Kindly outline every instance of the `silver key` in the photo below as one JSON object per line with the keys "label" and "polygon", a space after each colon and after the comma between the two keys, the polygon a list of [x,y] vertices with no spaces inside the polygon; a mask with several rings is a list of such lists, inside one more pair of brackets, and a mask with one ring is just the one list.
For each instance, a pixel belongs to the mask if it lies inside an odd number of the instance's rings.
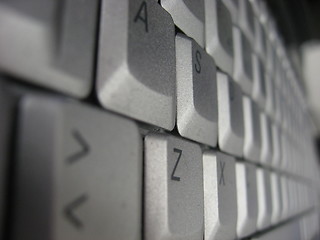
{"label": "silver key", "polygon": [[270,173],[271,185],[272,203],[272,210],[271,223],[273,224],[277,224],[281,219],[282,200],[281,190],[281,186],[280,177],[277,173],[273,172]]}
{"label": "silver key", "polygon": [[289,178],[288,184],[289,194],[289,217],[291,217],[295,215],[295,212],[297,209],[295,205],[296,199],[294,187],[294,180],[291,178]]}
{"label": "silver key", "polygon": [[235,155],[239,156],[243,155],[244,128],[243,117],[243,113],[242,94],[240,89],[237,84],[232,81],[228,76],[218,71],[217,75],[218,91],[218,123],[219,127],[218,132],[218,138],[219,146],[222,150]]}
{"label": "silver key", "polygon": [[260,159],[261,163],[266,165],[270,166],[272,165],[273,151],[272,133],[271,122],[270,120],[265,113],[261,112],[260,115],[261,136],[261,144]]}
{"label": "silver key", "polygon": [[142,150],[141,139],[136,125],[132,122],[110,114],[104,113],[89,107],[81,106],[71,102],[40,97],[24,97],[20,107],[19,135],[17,156],[18,162],[16,172],[17,173],[14,212],[13,239],[30,239],[39,240],[47,239],[90,240],[113,239],[141,239],[141,232]]}
{"label": "silver key", "polygon": [[257,196],[256,175],[256,168],[254,165],[242,162],[236,162],[236,174],[237,196],[237,207],[238,211],[237,228],[237,234],[238,238],[242,238],[247,236],[251,234],[256,231],[257,218],[258,214]]}
{"label": "silver key", "polygon": [[271,76],[274,77],[275,70],[275,66],[276,56],[275,50],[271,41],[269,40],[271,39],[267,39],[267,41],[266,48],[267,46],[266,53],[266,69]]}
{"label": "silver key", "polygon": [[234,25],[238,25],[238,15],[239,1],[237,0],[222,0],[222,1],[229,10],[232,18],[232,21]]}
{"label": "silver key", "polygon": [[309,213],[309,214],[302,217],[300,224],[301,234],[300,239],[304,239],[308,240],[313,239],[317,239],[317,237],[319,234],[319,214],[316,210],[316,212]]}
{"label": "silver key", "polygon": [[204,194],[204,200],[205,230],[205,240],[216,239],[234,240],[236,236],[237,210],[237,201],[235,175],[235,161],[233,157],[217,152],[208,151],[203,154]]}
{"label": "silver key", "polygon": [[91,90],[92,83],[95,43],[96,25],[98,6],[98,0],[92,0],[76,1],[70,0],[58,1],[42,0],[44,1],[34,0],[25,1],[21,0],[14,0],[8,1],[0,0],[0,71],[8,73],[30,82],[65,93],[78,97],[84,97],[88,95]]}
{"label": "silver key", "polygon": [[249,41],[239,28],[235,27],[233,27],[233,33],[234,55],[234,66],[233,77],[236,82],[240,85],[244,93],[248,94],[246,95],[251,95],[252,87],[253,76],[252,61],[252,53]]}
{"label": "silver key", "polygon": [[282,131],[280,136],[281,138],[280,137],[281,144],[280,142],[281,150],[281,169],[287,172],[291,171],[290,170],[290,165],[291,159],[289,156],[290,152],[289,145],[289,138],[286,132],[284,131]]}
{"label": "silver key", "polygon": [[297,186],[296,193],[297,193],[297,197],[298,213],[299,213],[303,212],[304,208],[303,210],[303,200],[301,200],[305,197],[302,194],[302,183],[299,181],[296,182]]}
{"label": "silver key", "polygon": [[288,185],[288,181],[286,176],[282,176],[280,180],[281,182],[281,195],[282,203],[281,216],[281,220],[286,220],[288,218],[289,214],[289,198]]}
{"label": "silver key", "polygon": [[256,54],[253,54],[253,80],[252,93],[252,97],[262,110],[263,108],[264,110],[267,93],[266,92],[266,87],[265,70],[262,62]]}
{"label": "silver key", "polygon": [[239,26],[252,44],[253,44],[254,40],[255,32],[254,33],[255,28],[254,24],[255,18],[253,9],[252,4],[248,1],[250,0],[241,0],[240,2],[239,0],[239,5],[238,22]]}
{"label": "silver key", "polygon": [[273,151],[272,166],[277,167],[275,168],[280,168],[281,164],[281,148],[282,150],[281,143],[281,131],[279,127],[275,124],[273,122],[272,127],[272,135]]}
{"label": "silver key", "polygon": [[275,99],[275,87],[274,82],[270,75],[271,74],[265,74],[266,93],[265,110],[268,115],[273,119],[275,119],[276,106]]}
{"label": "silver key", "polygon": [[272,208],[271,188],[270,183],[270,174],[268,170],[265,170],[261,168],[257,168],[257,183],[258,205],[258,213],[257,228],[260,230],[266,228],[270,225],[271,222]]}
{"label": "silver key", "polygon": [[204,25],[205,17],[204,4],[204,0],[162,0],[161,3],[162,7],[168,11],[172,17],[175,24],[177,26],[187,35],[192,38],[202,47],[204,47]]}
{"label": "silver key", "polygon": [[206,18],[205,30],[206,40],[206,50],[214,59],[218,67],[230,75],[234,74],[233,73],[233,59],[234,55],[233,44],[232,21],[231,16],[229,11],[221,0],[205,0]]}
{"label": "silver key", "polygon": [[217,142],[218,126],[217,127],[218,119],[217,92],[216,71],[215,64],[212,58],[193,40],[179,33],[176,37],[177,85],[177,125],[179,133],[183,136],[190,139],[213,146],[216,146]]}
{"label": "silver key", "polygon": [[175,33],[174,24],[171,17],[156,1],[152,0],[143,1],[141,0],[104,0],[102,3],[102,12],[100,35],[100,43],[98,69],[97,91],[99,100],[105,108],[118,112],[148,123],[170,130],[174,128],[176,104],[175,95],[176,90],[175,83],[176,76],[175,65]]}
{"label": "silver key", "polygon": [[244,158],[245,158],[251,161],[257,162],[260,160],[261,142],[261,135],[260,116],[260,112],[256,104],[250,100],[250,98],[246,96],[243,96],[243,102],[244,124],[244,145],[243,154]]}
{"label": "silver key", "polygon": [[306,238],[301,238],[299,221],[297,220],[295,220],[278,227],[279,228],[274,229],[256,237],[250,239],[255,240],[295,240],[308,239]]}
{"label": "silver key", "polygon": [[173,240],[177,239],[196,240],[203,240],[203,230],[204,232],[203,211],[204,204],[203,195],[202,152],[199,146],[193,143],[178,138],[163,134],[150,134],[145,139],[145,199],[144,203],[145,207],[144,233],[145,239],[152,240]]}
{"label": "silver key", "polygon": [[260,22],[258,17],[256,17],[255,20],[255,31],[254,44],[254,48],[256,53],[265,64],[266,58],[267,40],[267,36],[265,30],[265,29],[261,22]]}

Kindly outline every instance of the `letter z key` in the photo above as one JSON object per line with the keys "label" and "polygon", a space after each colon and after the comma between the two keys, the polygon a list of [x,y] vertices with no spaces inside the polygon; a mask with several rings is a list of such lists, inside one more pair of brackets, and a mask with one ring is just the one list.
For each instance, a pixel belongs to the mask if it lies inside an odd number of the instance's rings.
{"label": "letter z key", "polygon": [[204,223],[203,216],[203,186],[202,163],[202,153],[200,147],[194,143],[164,134],[151,134],[145,137],[145,190],[144,233],[145,239],[152,240],[203,240]]}

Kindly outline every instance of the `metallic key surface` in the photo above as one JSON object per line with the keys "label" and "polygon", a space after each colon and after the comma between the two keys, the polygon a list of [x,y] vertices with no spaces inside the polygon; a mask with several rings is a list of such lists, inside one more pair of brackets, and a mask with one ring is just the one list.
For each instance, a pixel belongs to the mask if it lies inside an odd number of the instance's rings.
{"label": "metallic key surface", "polygon": [[145,137],[145,165],[144,174],[145,178],[144,205],[144,235],[146,239],[151,240],[183,239],[190,240],[202,240],[204,228],[203,224],[203,186],[202,153],[200,147],[193,143],[171,136],[164,134],[150,134]]}
{"label": "metallic key surface", "polygon": [[253,7],[249,0],[241,0],[243,1],[239,1],[239,11],[238,15],[239,19],[238,18],[240,28],[241,28],[252,44],[253,44],[254,41],[255,31],[254,23],[255,19]]}
{"label": "metallic key surface", "polygon": [[256,230],[258,211],[257,197],[256,174],[256,168],[253,164],[242,162],[236,162],[236,175],[237,197],[237,207],[238,211],[237,228],[237,236],[240,238],[245,237],[255,232]]}
{"label": "metallic key surface", "polygon": [[177,77],[177,125],[179,133],[184,137],[212,146],[216,146],[217,142],[218,128],[218,117],[217,94],[216,67],[212,58],[193,40],[181,34],[176,35]]}
{"label": "metallic key surface", "polygon": [[272,164],[273,153],[272,130],[271,122],[270,120],[265,113],[260,112],[260,117],[261,137],[261,144],[260,159],[261,163],[267,165],[267,166],[271,166]]}
{"label": "metallic key surface", "polygon": [[233,60],[234,54],[233,45],[232,22],[231,15],[228,9],[221,0],[205,0],[206,16],[206,22],[205,26],[206,30],[205,32],[206,40],[206,50],[214,59],[218,67],[224,71],[231,75],[233,74]]}
{"label": "metallic key surface", "polygon": [[295,240],[308,239],[312,239],[310,238],[304,238],[304,235],[301,235],[300,221],[298,220],[294,220],[296,221],[292,221],[280,227],[268,232],[264,234],[262,234],[256,237],[252,238],[252,240],[273,240],[277,239],[286,240]]}
{"label": "metallic key surface", "polygon": [[242,99],[242,95],[240,87],[235,83],[225,74],[218,72],[217,76],[218,88],[218,121],[219,129],[218,137],[219,147],[224,151],[229,153],[234,154],[239,157],[243,155],[244,128],[244,124]]}
{"label": "metallic key surface", "polygon": [[267,170],[261,168],[257,168],[256,175],[257,182],[258,206],[258,212],[257,229],[261,230],[262,229],[266,228],[271,224],[272,206],[271,188],[270,181],[270,172]]}
{"label": "metallic key surface", "polygon": [[240,29],[236,27],[233,27],[233,33],[234,55],[234,66],[233,77],[236,82],[240,85],[244,93],[248,94],[246,95],[251,95],[252,89],[253,76],[252,53],[250,42]]}
{"label": "metallic key surface", "polygon": [[278,126],[274,123],[273,123],[271,127],[272,129],[272,137],[273,149],[272,166],[276,167],[280,167],[281,165],[281,152],[282,148],[281,143],[281,137],[282,133]]}
{"label": "metallic key surface", "polygon": [[142,163],[142,144],[136,125],[130,121],[86,106],[82,106],[66,100],[27,96],[22,99],[20,107],[19,132],[18,136],[16,182],[14,205],[13,239],[41,240],[46,239],[90,240],[113,239],[141,239]]}
{"label": "metallic key surface", "polygon": [[162,7],[168,11],[172,17],[175,24],[187,35],[195,40],[200,46],[204,47],[205,42],[204,37],[204,27],[205,17],[204,0],[162,0],[161,3]]}
{"label": "metallic key surface", "polygon": [[232,240],[236,238],[237,210],[237,195],[235,175],[235,162],[234,158],[220,152],[207,151],[203,153],[204,195],[205,229],[205,240],[214,239],[221,239]]}
{"label": "metallic key surface", "polygon": [[45,0],[41,1],[37,0],[27,0],[29,1],[17,0],[8,1],[0,0],[0,71],[12,75],[25,81],[68,94],[77,97],[84,97],[88,95],[92,88],[93,82],[93,70],[95,49],[98,12],[98,0],[87,0],[79,1],[69,0],[55,1]]}
{"label": "metallic key surface", "polygon": [[271,188],[272,200],[272,210],[271,223],[273,224],[277,224],[281,219],[282,202],[281,187],[281,182],[280,177],[277,173],[273,172],[271,172],[270,175]]}
{"label": "metallic key surface", "polygon": [[249,97],[245,96],[243,96],[243,100],[244,122],[244,149],[243,154],[245,158],[249,160],[255,162],[259,162],[260,160],[261,142],[261,134],[260,115],[260,111],[258,107]]}
{"label": "metallic key surface", "polygon": [[234,25],[238,25],[239,23],[238,19],[239,5],[239,1],[237,0],[222,0],[222,1],[228,9],[231,15],[232,21]]}
{"label": "metallic key surface", "polygon": [[100,103],[106,108],[148,123],[170,130],[174,128],[176,103],[175,94],[176,91],[175,84],[176,73],[175,68],[175,33],[174,24],[171,17],[156,1],[152,0],[145,1],[139,0],[127,0],[123,1],[113,0],[106,0],[102,2],[100,37],[98,64],[98,73],[96,89]]}
{"label": "metallic key surface", "polygon": [[253,82],[252,93],[252,97],[257,104],[258,104],[261,109],[264,109],[265,105],[266,97],[267,96],[266,89],[265,69],[264,68],[263,63],[256,54],[253,54],[253,59],[252,57],[253,63]]}

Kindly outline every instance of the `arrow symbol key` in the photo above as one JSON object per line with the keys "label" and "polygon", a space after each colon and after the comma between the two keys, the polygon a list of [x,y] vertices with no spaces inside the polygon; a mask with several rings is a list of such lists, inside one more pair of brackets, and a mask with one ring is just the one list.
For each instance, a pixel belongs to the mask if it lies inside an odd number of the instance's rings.
{"label": "arrow symbol key", "polygon": [[73,201],[67,205],[64,209],[64,214],[68,221],[69,219],[70,223],[74,225],[74,227],[78,228],[79,229],[83,228],[83,223],[74,213],[75,210],[87,201],[88,197],[86,194],[83,194]]}
{"label": "arrow symbol key", "polygon": [[72,135],[77,142],[78,142],[81,147],[80,151],[78,151],[74,153],[70,156],[67,159],[68,163],[72,163],[84,157],[89,153],[90,149],[89,145],[88,144],[82,136],[79,131],[75,130],[72,133]]}

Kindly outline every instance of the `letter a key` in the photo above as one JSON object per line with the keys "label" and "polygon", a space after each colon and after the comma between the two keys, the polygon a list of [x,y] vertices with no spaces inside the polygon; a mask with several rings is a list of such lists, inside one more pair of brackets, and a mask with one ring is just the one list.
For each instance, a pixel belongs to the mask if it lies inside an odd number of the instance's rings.
{"label": "letter a key", "polygon": [[98,60],[97,89],[98,98],[103,107],[131,117],[150,124],[170,130],[174,127],[176,106],[175,87],[176,68],[175,57],[175,29],[173,21],[170,15],[154,0],[103,0],[101,9],[100,44]]}

